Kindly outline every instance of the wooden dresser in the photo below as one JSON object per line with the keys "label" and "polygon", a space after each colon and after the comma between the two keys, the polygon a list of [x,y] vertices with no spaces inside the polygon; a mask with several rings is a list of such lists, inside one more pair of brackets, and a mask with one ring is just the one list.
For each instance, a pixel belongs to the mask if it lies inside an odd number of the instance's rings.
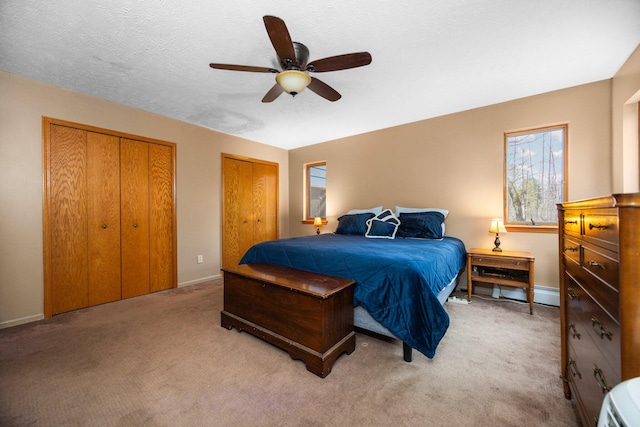
{"label": "wooden dresser", "polygon": [[632,194],[619,194],[593,199],[559,204],[559,228],[562,376],[566,398],[573,399],[583,425],[595,427],[604,395],[620,382],[640,375],[640,193]]}

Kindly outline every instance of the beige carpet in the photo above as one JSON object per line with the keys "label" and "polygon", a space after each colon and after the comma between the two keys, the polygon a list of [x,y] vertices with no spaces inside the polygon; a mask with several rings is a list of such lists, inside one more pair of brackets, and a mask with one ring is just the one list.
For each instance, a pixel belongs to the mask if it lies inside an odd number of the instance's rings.
{"label": "beige carpet", "polygon": [[564,399],[560,378],[559,309],[537,305],[532,317],[525,305],[476,298],[471,305],[446,304],[452,324],[432,361],[415,351],[412,364],[402,361],[402,345],[397,341],[384,341],[358,333],[355,353],[341,356],[324,380],[307,371],[302,362],[292,360],[288,354],[247,334],[220,327],[220,311],[222,307],[222,284],[219,280],[71,312],[31,324],[0,330],[0,426],[357,426],[574,426],[578,424],[569,400]]}

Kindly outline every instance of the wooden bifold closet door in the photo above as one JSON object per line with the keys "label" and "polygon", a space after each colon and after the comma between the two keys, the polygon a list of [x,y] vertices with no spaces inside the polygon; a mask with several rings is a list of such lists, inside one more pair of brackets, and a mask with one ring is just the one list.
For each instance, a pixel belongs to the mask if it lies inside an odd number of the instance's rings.
{"label": "wooden bifold closet door", "polygon": [[58,120],[43,118],[44,172],[45,179],[43,219],[44,237],[45,295],[45,317],[72,310],[144,294],[176,286],[176,260],[175,171],[175,144],[142,138]]}
{"label": "wooden bifold closet door", "polygon": [[222,268],[227,268],[238,264],[245,252],[253,245],[262,241],[278,239],[278,163],[251,159],[222,153]]}

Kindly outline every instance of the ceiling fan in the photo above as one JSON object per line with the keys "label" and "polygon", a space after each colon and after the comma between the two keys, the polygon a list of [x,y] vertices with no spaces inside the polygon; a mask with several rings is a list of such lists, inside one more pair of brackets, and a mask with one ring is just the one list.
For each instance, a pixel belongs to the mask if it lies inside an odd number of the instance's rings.
{"label": "ceiling fan", "polygon": [[282,71],[273,68],[263,67],[213,63],[209,64],[211,68],[236,71],[269,73],[276,73],[276,83],[263,97],[262,102],[272,102],[284,91],[294,96],[302,91],[306,87],[322,97],[330,101],[336,101],[342,97],[338,92],[328,85],[315,77],[311,77],[309,73],[327,72],[354,68],[371,64],[372,56],[367,52],[362,52],[339,55],[308,62],[309,50],[304,44],[292,41],[284,21],[278,17],[266,15],[263,19],[268,35],[277,54]]}

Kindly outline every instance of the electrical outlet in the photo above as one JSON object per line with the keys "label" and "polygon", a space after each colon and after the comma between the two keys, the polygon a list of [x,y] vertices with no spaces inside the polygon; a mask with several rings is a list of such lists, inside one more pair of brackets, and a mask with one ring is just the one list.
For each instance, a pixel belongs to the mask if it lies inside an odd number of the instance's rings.
{"label": "electrical outlet", "polygon": [[198,255],[197,258],[197,262],[198,264],[202,264],[203,262],[203,255]]}

